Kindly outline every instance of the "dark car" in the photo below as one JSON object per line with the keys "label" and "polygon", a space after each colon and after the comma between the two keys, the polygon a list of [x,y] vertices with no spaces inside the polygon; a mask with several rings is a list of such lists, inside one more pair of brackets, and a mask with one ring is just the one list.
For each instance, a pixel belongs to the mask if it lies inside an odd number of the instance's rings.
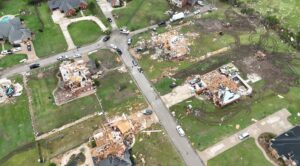
{"label": "dark car", "polygon": [[111,18],[107,18],[107,21],[111,23],[112,21],[112,19]]}
{"label": "dark car", "polygon": [[154,112],[153,111],[149,109],[145,109],[144,111],[143,109],[143,114],[146,115],[150,115]]}
{"label": "dark car", "polygon": [[30,69],[34,69],[40,67],[40,64],[36,63],[37,64],[33,64],[29,66]]}
{"label": "dark car", "polygon": [[158,26],[162,26],[166,25],[166,21],[162,21],[158,23]]}
{"label": "dark car", "polygon": [[143,69],[140,67],[138,67],[137,70],[141,73],[143,73]]}
{"label": "dark car", "polygon": [[10,55],[14,54],[13,53],[12,50],[7,50],[7,54]]}
{"label": "dark car", "polygon": [[30,44],[27,45],[27,50],[30,51],[32,50],[32,48]]}
{"label": "dark car", "polygon": [[132,64],[135,66],[137,66],[138,65],[136,61],[134,60],[132,60]]}
{"label": "dark car", "polygon": [[172,82],[169,86],[172,90],[174,88],[177,87],[177,83],[176,82]]}
{"label": "dark car", "polygon": [[117,53],[120,55],[122,55],[122,51],[118,48],[116,48]]}
{"label": "dark car", "polygon": [[109,37],[111,36],[107,35],[103,38],[103,42],[105,42],[109,40],[111,38]]}

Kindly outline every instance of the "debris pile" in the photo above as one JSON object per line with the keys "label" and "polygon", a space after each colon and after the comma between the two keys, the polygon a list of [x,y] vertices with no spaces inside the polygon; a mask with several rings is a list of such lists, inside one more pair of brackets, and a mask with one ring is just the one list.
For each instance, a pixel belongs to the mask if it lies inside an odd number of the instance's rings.
{"label": "debris pile", "polygon": [[22,94],[23,88],[19,83],[14,83],[10,80],[6,78],[2,78],[4,79],[0,79],[0,103],[4,103],[9,101],[10,98],[20,96]]}
{"label": "debris pile", "polygon": [[189,54],[190,50],[188,46],[188,41],[186,37],[182,34],[179,34],[178,31],[174,30],[161,34],[157,35],[152,37],[152,40],[151,45],[153,45],[156,51],[161,56],[166,59],[181,59],[185,56]]}
{"label": "debris pile", "polygon": [[82,60],[77,60],[73,62],[69,61],[65,61],[60,64],[59,71],[61,76],[61,80],[60,81],[59,86],[55,93],[55,101],[57,105],[59,105],[68,101],[69,101],[78,97],[85,96],[88,94],[94,93],[94,89],[93,84],[92,75],[88,67],[86,62]]}
{"label": "debris pile", "polygon": [[126,151],[132,147],[135,141],[134,135],[139,132],[149,127],[154,123],[158,123],[157,117],[153,114],[147,114],[140,112],[135,113],[129,116],[124,115],[120,117],[116,117],[112,119],[108,120],[108,123],[104,124],[102,128],[96,131],[92,137],[91,136],[90,142],[95,142],[94,147],[91,148],[91,152],[93,159],[95,163],[100,163],[106,159],[112,156],[116,157],[120,160],[126,160]]}
{"label": "debris pile", "polygon": [[217,70],[212,71],[201,76],[199,75],[194,76],[193,78],[189,80],[190,86],[194,89],[196,93],[204,95],[214,102],[215,105],[222,107],[240,99],[241,96],[248,95],[252,94],[252,89],[239,75],[239,70],[231,63],[228,64],[221,67]]}

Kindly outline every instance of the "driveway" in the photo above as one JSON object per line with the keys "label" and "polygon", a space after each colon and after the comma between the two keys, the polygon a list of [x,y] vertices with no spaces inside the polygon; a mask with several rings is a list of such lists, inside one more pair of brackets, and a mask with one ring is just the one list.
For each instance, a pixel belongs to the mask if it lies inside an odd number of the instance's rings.
{"label": "driveway", "polygon": [[93,16],[87,16],[76,18],[70,19],[64,16],[64,14],[57,10],[55,11],[53,11],[52,18],[54,22],[55,23],[59,25],[62,31],[66,41],[68,45],[68,50],[75,49],[76,47],[74,43],[68,30],[68,26],[72,23],[86,20],[93,21],[100,27],[102,31],[107,31],[108,29],[97,17]]}
{"label": "driveway", "polygon": [[278,135],[292,128],[292,124],[286,119],[291,115],[290,113],[287,109],[283,109],[263,119],[236,133],[226,138],[214,145],[198,153],[205,163],[206,165],[208,161],[209,160],[217,156],[227,150],[235,146],[241,142],[243,142],[237,138],[240,133],[247,132],[251,135],[249,136],[252,137],[256,140],[262,133],[269,132],[273,133],[277,135]]}
{"label": "driveway", "polygon": [[111,18],[112,20],[112,21],[111,25],[113,30],[116,30],[118,28],[113,16],[112,13],[113,8],[112,8],[110,3],[106,0],[97,0],[97,3],[101,9],[103,13],[106,17],[107,18]]}

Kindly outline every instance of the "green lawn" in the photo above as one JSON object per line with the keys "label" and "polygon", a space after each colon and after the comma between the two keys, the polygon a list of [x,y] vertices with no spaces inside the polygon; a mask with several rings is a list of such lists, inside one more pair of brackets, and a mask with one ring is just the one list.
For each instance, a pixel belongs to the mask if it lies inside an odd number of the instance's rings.
{"label": "green lawn", "polygon": [[107,49],[102,49],[104,50],[99,50],[96,52],[90,55],[89,56],[90,59],[95,61],[96,59],[99,62],[101,67],[105,67],[107,69],[112,69],[117,67],[121,65],[122,63],[120,57],[120,56],[113,52]]}
{"label": "green lawn", "polygon": [[2,58],[0,58],[0,68],[4,68],[3,69],[14,66],[15,65],[20,64],[20,61],[24,59],[27,59],[27,55],[23,54],[15,54],[13,55],[8,55]]}
{"label": "green lawn", "polygon": [[252,165],[259,166],[273,166],[270,162],[266,160],[264,156],[258,147],[256,147],[255,140],[252,138],[250,138],[230,149],[226,151],[214,158],[208,161],[208,166],[219,166],[220,164],[223,166],[231,166],[235,165],[246,166],[254,166]]}
{"label": "green lawn", "polygon": [[[41,3],[41,5],[37,7],[38,10],[36,11],[33,6],[28,5],[26,1],[22,0],[7,0],[2,2],[3,7],[0,13],[0,17],[4,15],[10,14],[15,15],[19,15],[19,10],[23,10],[27,11],[27,15],[18,16],[24,19],[25,23],[29,29],[35,33],[33,42],[35,47],[36,54],[40,57],[46,57],[53,54],[65,51],[67,49],[67,45],[62,33],[58,25],[54,24],[51,17],[51,12],[48,7],[47,3]],[[44,31],[39,33],[38,29],[42,28],[42,23],[39,21],[37,12],[40,12],[41,19],[44,24]]]}
{"label": "green lawn", "polygon": [[113,14],[114,14],[118,17],[115,17],[115,18],[119,27],[127,26],[130,30],[134,30],[146,27],[153,24],[157,23],[160,21],[168,19],[169,17],[168,15],[164,14],[168,9],[169,11],[169,2],[166,0],[153,0],[149,1],[145,0],[133,0],[128,3],[126,7],[118,9],[113,10]]}
{"label": "green lawn", "polygon": [[114,71],[110,72],[102,78],[100,80],[100,85],[97,90],[97,94],[98,96],[101,100],[104,111],[106,112],[110,115],[120,114],[125,112],[128,113],[135,110],[135,111],[140,110],[146,107],[147,106],[143,97],[128,73],[121,73],[117,71]]}
{"label": "green lawn", "polygon": [[286,28],[291,29],[295,32],[298,32],[299,27],[300,23],[299,17],[300,15],[299,7],[300,5],[300,1],[298,0],[284,0],[286,1],[278,0],[261,0],[257,1],[249,0],[241,0],[243,1],[260,13],[265,16],[269,15],[273,15],[277,16]]}
{"label": "green lawn", "polygon": [[[32,95],[33,101],[32,103],[39,130],[41,132],[46,132],[63,125],[69,123],[82,117],[87,115],[98,111],[101,112],[100,104],[99,105],[95,95],[92,95],[75,100],[60,106],[55,105],[52,93],[56,86],[58,81],[55,75],[58,71],[57,67],[51,67],[53,68],[38,74],[34,74],[30,76],[28,84],[32,91]],[[40,74],[41,76],[37,76]]]}
{"label": "green lawn", "polygon": [[[164,132],[160,132],[156,133],[150,133],[152,134],[148,135],[145,133],[140,133],[135,136],[136,140],[135,144],[132,149],[132,154],[136,156],[135,163],[135,164],[139,165],[143,165],[141,161],[141,154],[144,159],[146,163],[146,165],[156,165],[177,166],[183,166],[184,164],[181,158],[177,152],[175,150],[173,146],[169,141],[169,139],[165,134]],[[164,130],[158,125],[154,125],[148,130]]]}
{"label": "green lawn", "polygon": [[92,43],[98,40],[101,35],[103,35],[103,33],[99,26],[94,22],[92,21],[81,21],[79,22],[73,23],[68,26],[68,29],[71,36],[75,45],[78,46],[80,46]]}
{"label": "green lawn", "polygon": [[38,153],[36,148],[35,148],[28,150],[17,154],[4,163],[0,163],[0,166],[46,166],[46,164],[42,164],[38,163],[38,157],[39,159]]}
{"label": "green lawn", "polygon": [[41,147],[42,155],[44,158],[49,159],[55,156],[63,153],[82,144],[83,143],[88,142],[89,137],[91,137],[94,131],[100,128],[105,122],[105,118],[102,114],[102,116],[96,116],[70,127],[65,129],[50,136],[45,139],[39,141],[40,147]]}
{"label": "green lawn", "polygon": [[[1,109],[0,110],[0,146],[0,158],[1,158],[9,153],[13,150],[18,147],[26,144],[33,141],[34,140],[29,111],[28,108],[28,102],[26,94],[26,93],[23,89],[23,94],[20,96],[15,98],[17,99],[11,103],[5,104],[0,104]],[[16,77],[11,79],[19,83],[22,84],[22,78],[20,77]]]}

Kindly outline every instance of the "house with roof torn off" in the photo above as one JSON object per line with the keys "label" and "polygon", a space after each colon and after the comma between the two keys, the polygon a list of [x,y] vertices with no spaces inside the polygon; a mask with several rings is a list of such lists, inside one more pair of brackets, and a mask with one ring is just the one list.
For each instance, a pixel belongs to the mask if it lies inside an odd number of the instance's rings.
{"label": "house with roof torn off", "polygon": [[14,97],[20,96],[22,93],[23,89],[22,85],[18,83],[14,83],[10,80],[6,78],[2,78],[4,79],[0,79],[0,103],[1,103],[9,102],[10,99]]}

